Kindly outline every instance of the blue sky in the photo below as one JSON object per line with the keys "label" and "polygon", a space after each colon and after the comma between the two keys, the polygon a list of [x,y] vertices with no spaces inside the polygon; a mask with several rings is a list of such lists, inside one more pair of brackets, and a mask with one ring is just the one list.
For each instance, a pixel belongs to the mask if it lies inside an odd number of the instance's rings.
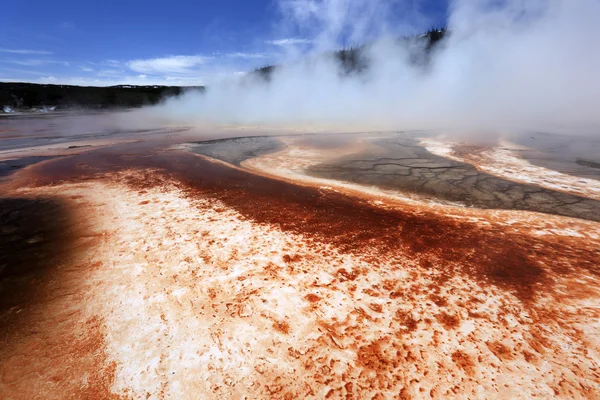
{"label": "blue sky", "polygon": [[[380,34],[384,21],[387,33],[397,34],[414,33],[444,21],[447,13],[447,0],[227,0],[201,1],[108,0],[98,1],[63,0],[4,1],[0,9],[0,81],[18,81],[88,85],[147,84],[198,85],[214,79],[240,73],[316,49],[333,48],[368,40],[370,36]],[[369,28],[355,33],[356,19],[362,19]]]}

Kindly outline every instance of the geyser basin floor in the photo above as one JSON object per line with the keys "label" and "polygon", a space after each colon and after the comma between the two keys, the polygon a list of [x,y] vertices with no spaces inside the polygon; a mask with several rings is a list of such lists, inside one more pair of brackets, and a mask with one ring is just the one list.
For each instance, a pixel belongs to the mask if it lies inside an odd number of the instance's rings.
{"label": "geyser basin floor", "polygon": [[[0,366],[0,397],[7,398],[268,398],[336,398],[461,397],[484,398],[600,397],[600,270],[600,224],[594,221],[512,210],[487,210],[403,200],[377,202],[367,194],[355,198],[307,180],[300,185],[247,172],[185,152],[168,150],[150,143],[113,147],[49,161],[18,171],[3,188],[7,199],[0,204],[4,218],[0,235],[6,268],[2,274]],[[349,153],[362,149],[361,145],[344,144]],[[253,161],[269,160],[268,154]]]}

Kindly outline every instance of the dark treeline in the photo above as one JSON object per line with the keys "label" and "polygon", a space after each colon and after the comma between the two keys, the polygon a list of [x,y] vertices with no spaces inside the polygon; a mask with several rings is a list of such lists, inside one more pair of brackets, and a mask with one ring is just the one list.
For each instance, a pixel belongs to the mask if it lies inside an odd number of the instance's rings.
{"label": "dark treeline", "polygon": [[[426,65],[429,60],[429,56],[434,47],[447,35],[447,29],[444,27],[441,28],[431,29],[423,35],[404,37],[397,39],[400,44],[415,43],[420,51],[413,50],[411,57],[411,61],[416,65]],[[347,74],[360,73],[366,70],[369,66],[369,62],[366,51],[370,45],[367,44],[337,51],[330,53],[339,64],[341,72]],[[276,65],[270,65],[255,70],[254,73],[268,80],[277,67]]]}
{"label": "dark treeline", "polygon": [[194,89],[203,91],[202,87],[185,88],[174,86],[139,86],[123,85],[107,87],[91,87],[25,83],[0,83],[0,112],[3,106],[9,106],[15,109],[27,109],[43,107],[58,107],[59,109],[79,107],[84,108],[108,108],[139,107],[147,105],[153,105],[168,97],[179,96],[186,90]]}

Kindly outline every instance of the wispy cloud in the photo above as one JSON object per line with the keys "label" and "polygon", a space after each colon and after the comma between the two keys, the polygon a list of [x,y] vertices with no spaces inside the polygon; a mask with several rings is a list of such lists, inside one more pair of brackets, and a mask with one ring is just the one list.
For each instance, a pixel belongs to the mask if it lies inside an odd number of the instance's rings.
{"label": "wispy cloud", "polygon": [[296,38],[283,38],[285,39],[271,40],[266,42],[267,44],[284,47],[285,46],[295,45],[302,44],[308,44],[312,43],[312,41],[308,39]]}
{"label": "wispy cloud", "polygon": [[7,53],[15,54],[36,55],[49,55],[54,53],[48,51],[42,50],[20,49],[12,49],[0,48],[0,52]]}
{"label": "wispy cloud", "polygon": [[30,70],[26,69],[14,68],[1,68],[0,66],[0,71],[7,71],[11,73],[25,74],[38,75],[40,76],[49,74],[47,72]]}
{"label": "wispy cloud", "polygon": [[[11,73],[11,75],[37,75],[45,78],[36,78],[36,82],[50,83],[54,77],[57,82],[68,84],[103,86],[121,84],[156,84],[193,86],[206,84],[208,82],[218,81],[243,74],[239,71],[250,71],[258,64],[262,64],[276,56],[273,51],[265,52],[256,51],[238,52],[217,52],[209,54],[181,55],[174,55],[163,57],[132,59],[128,60],[108,59],[98,62],[69,62],[52,60],[48,57],[18,57],[14,56],[7,59],[0,59],[0,69]],[[3,63],[7,67],[11,66],[27,67],[27,70],[7,69],[2,67]],[[36,72],[28,70],[37,68],[41,71]],[[20,78],[19,80],[31,81],[31,79]],[[61,68],[62,65],[70,68]],[[9,77],[15,79],[19,76]]]}
{"label": "wispy cloud", "polygon": [[206,63],[212,57],[201,56],[197,55],[193,56],[178,55],[180,56],[173,56],[160,58],[146,59],[141,59],[129,61],[127,65],[131,70],[143,74],[189,74],[192,70],[194,68]]}
{"label": "wispy cloud", "polygon": [[55,64],[59,64],[68,67],[71,63],[67,61],[61,61],[45,59],[18,59],[20,60],[12,59],[6,59],[4,60],[0,60],[0,62],[7,63],[24,66],[29,66],[29,67],[46,65]]}
{"label": "wispy cloud", "polygon": [[264,53],[252,53],[238,52],[234,52],[232,53],[228,53],[223,55],[223,56],[231,58],[252,59],[257,59],[268,58],[269,56],[268,54]]}
{"label": "wispy cloud", "polygon": [[114,60],[110,59],[112,60],[107,60],[101,63],[103,64],[110,65],[108,66],[114,67],[121,66],[121,62],[117,60]]}
{"label": "wispy cloud", "polygon": [[100,70],[97,74],[97,76],[102,77],[118,77],[123,75],[123,71],[122,70],[114,69],[103,69],[105,70]]}

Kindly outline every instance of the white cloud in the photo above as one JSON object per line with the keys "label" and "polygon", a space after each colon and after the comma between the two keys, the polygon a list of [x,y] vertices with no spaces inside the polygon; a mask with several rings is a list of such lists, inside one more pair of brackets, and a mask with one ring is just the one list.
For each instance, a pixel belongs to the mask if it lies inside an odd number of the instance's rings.
{"label": "white cloud", "polygon": [[188,74],[192,72],[192,68],[199,66],[205,63],[210,57],[195,55],[197,56],[187,56],[181,55],[179,56],[174,56],[161,58],[132,60],[127,63],[128,67],[133,71],[145,74]]}
{"label": "white cloud", "polygon": [[228,53],[224,55],[227,57],[232,58],[253,59],[258,59],[265,58],[269,57],[269,55],[265,53],[251,53],[239,52],[235,52],[233,53]]}
{"label": "white cloud", "polygon": [[[241,74],[239,71],[249,71],[264,64],[276,56],[272,51],[268,52],[251,51],[247,52],[218,52],[207,55],[175,55],[164,57],[125,60],[109,59],[98,62],[71,63],[72,70],[64,69],[50,73],[48,69],[42,67],[46,64],[61,64],[68,67],[68,63],[45,59],[41,57],[36,59],[30,58],[22,59],[0,60],[0,70],[10,71],[6,68],[1,68],[3,63],[27,66],[31,69],[39,68],[41,72],[14,70],[8,72],[18,76],[10,76],[10,78],[18,78],[20,74],[34,74],[44,78],[53,75],[57,78],[57,83],[87,86],[107,86],[123,84],[137,85],[158,85],[201,86],[215,82],[219,82]],[[33,81],[29,78],[18,80]],[[41,82],[41,78],[37,78],[36,82]]]}
{"label": "white cloud", "polygon": [[69,62],[44,59],[28,59],[20,60],[10,59],[8,60],[1,60],[1,62],[9,63],[24,66],[39,66],[53,64],[60,64],[65,66],[69,66],[70,64]]}
{"label": "white cloud", "polygon": [[20,49],[12,49],[0,48],[0,52],[15,54],[39,55],[48,55],[53,54],[52,52],[41,50]]}
{"label": "white cloud", "polygon": [[108,65],[112,67],[120,66],[121,64],[121,62],[117,60],[107,60],[102,63]]}
{"label": "white cloud", "polygon": [[312,41],[308,39],[296,38],[283,38],[285,39],[281,39],[268,41],[266,43],[271,45],[280,46],[285,47],[283,46],[288,46],[302,44],[307,44],[312,43]]}
{"label": "white cloud", "polygon": [[121,75],[122,75],[123,71],[116,69],[102,69],[104,70],[100,70],[97,74],[97,76],[104,77],[117,77]]}
{"label": "white cloud", "polygon": [[13,74],[17,73],[18,74],[25,74],[36,75],[41,76],[46,75],[49,73],[46,71],[36,71],[28,69],[14,68],[8,68],[0,67],[0,71],[7,71]]}

